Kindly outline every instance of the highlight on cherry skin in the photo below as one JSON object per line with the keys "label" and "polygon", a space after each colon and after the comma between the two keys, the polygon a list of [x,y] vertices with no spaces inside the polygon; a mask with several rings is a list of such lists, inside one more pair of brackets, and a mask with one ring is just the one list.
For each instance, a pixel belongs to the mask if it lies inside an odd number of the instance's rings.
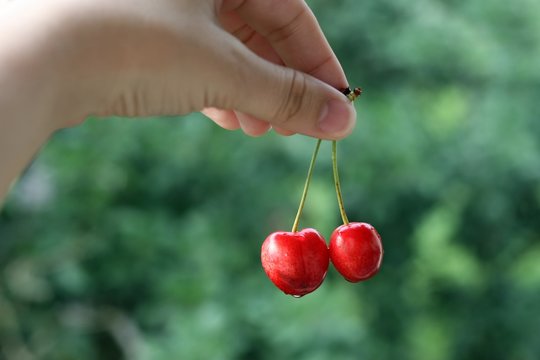
{"label": "highlight on cherry skin", "polygon": [[263,243],[261,251],[261,260],[264,270],[271,281],[281,290],[286,294],[296,297],[300,297],[312,292],[320,286],[325,278],[329,264],[329,257],[328,248],[325,240],[315,229],[307,228],[297,232],[288,232],[284,231],[271,233]]}
{"label": "highlight on cherry skin", "polygon": [[342,225],[335,229],[331,236],[329,250],[331,260],[334,266],[338,271],[347,281],[356,282],[366,280],[373,276],[378,272],[382,262],[383,253],[383,249],[380,235],[372,225],[365,223],[352,222],[347,224]]}

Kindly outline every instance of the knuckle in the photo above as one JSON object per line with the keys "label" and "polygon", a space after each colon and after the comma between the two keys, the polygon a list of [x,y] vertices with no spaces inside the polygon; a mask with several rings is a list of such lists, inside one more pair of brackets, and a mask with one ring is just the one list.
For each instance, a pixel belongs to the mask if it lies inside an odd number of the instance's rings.
{"label": "knuckle", "polygon": [[299,6],[299,10],[291,15],[287,16],[282,24],[278,25],[273,29],[264,35],[270,42],[275,43],[279,43],[284,42],[290,39],[298,33],[302,28],[303,23],[306,17],[307,11],[306,7],[302,6]]}
{"label": "knuckle", "polygon": [[306,100],[307,84],[307,80],[304,74],[295,71],[286,84],[287,89],[280,105],[276,111],[272,119],[275,124],[281,125],[285,125],[291,122],[303,108]]}

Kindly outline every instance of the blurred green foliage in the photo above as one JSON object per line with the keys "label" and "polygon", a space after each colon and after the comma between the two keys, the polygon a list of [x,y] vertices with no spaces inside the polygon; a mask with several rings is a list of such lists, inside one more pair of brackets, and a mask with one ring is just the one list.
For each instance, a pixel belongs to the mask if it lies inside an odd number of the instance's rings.
{"label": "blurred green foliage", "polygon": [[[352,136],[340,143],[341,174],[346,204],[351,219],[373,223],[382,235],[386,253],[381,272],[372,280],[355,285],[345,282],[332,268],[320,290],[299,300],[281,294],[266,278],[259,264],[260,245],[269,232],[291,228],[314,140],[300,136],[285,138],[272,134],[256,139],[220,129],[200,115],[133,121],[119,119],[97,120],[57,133],[17,185],[0,215],[0,359],[292,359],[531,360],[540,358],[540,106],[540,2],[533,0],[412,0],[310,1],[311,5],[354,86],[364,86],[365,93],[356,104],[360,123]],[[327,238],[340,219],[333,191],[328,143],[322,149],[302,225],[317,227]]]}

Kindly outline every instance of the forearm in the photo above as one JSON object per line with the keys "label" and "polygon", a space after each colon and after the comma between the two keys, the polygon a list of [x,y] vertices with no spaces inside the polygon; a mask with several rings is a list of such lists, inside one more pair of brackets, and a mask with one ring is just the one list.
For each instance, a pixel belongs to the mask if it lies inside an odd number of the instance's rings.
{"label": "forearm", "polygon": [[10,186],[28,164],[39,149],[43,145],[54,130],[55,103],[58,96],[57,89],[51,85],[55,74],[53,69],[39,59],[47,55],[41,43],[41,38],[47,36],[45,31],[36,28],[40,25],[38,14],[30,14],[23,17],[13,15],[19,10],[14,10],[2,3],[0,17],[0,205]]}

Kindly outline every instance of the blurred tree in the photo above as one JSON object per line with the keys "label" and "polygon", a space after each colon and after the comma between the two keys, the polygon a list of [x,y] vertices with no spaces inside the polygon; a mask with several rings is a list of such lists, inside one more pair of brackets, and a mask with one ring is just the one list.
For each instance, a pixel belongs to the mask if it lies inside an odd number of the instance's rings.
{"label": "blurred tree", "polygon": [[[314,140],[299,136],[284,138],[271,134],[257,140],[222,130],[196,114],[180,119],[170,118],[136,121],[91,119],[82,126],[59,132],[21,179],[0,215],[0,359],[298,359],[531,360],[540,358],[540,307],[540,129],[538,100],[540,96],[540,3],[532,0],[457,1],[309,0],[352,83],[364,87],[364,96],[357,102],[360,125],[352,136],[340,143],[343,188],[350,219],[373,223],[382,235],[386,251],[381,273],[369,282],[353,285],[345,282],[333,269],[319,291],[299,300],[284,296],[266,279],[259,263],[259,247],[268,233],[291,226]],[[316,227],[327,236],[340,223],[331,180],[329,146],[323,146],[302,225]]]}

